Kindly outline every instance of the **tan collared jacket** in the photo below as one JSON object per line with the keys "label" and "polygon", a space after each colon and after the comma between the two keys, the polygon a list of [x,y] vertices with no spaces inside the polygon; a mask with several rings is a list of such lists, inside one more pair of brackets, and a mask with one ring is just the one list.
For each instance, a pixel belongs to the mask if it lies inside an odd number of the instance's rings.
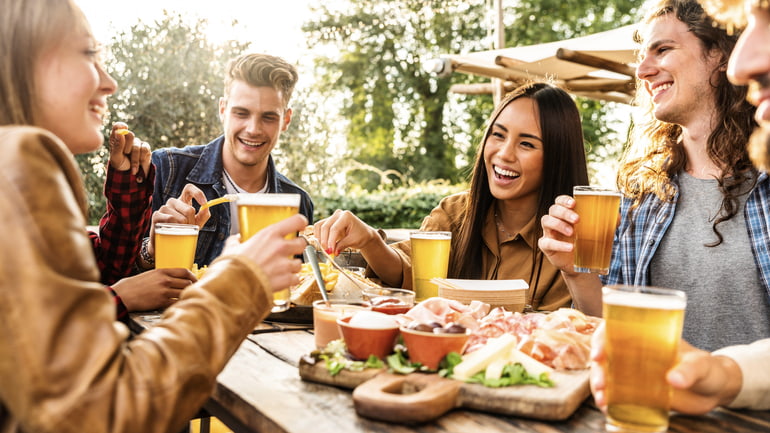
{"label": "tan collared jacket", "polygon": [[217,375],[245,337],[267,313],[271,302],[269,282],[254,263],[235,256],[218,258],[200,282],[184,290],[179,302],[165,311],[163,322],[129,341],[129,330],[115,320],[114,302],[99,281],[99,273],[85,228],[86,198],[80,174],[72,154],[56,137],[40,129],[28,127],[0,127],[0,340],[0,432],[178,432],[206,400],[213,389]]}
{"label": "tan collared jacket", "polygon": [[[512,233],[512,238],[505,240],[500,239],[495,221],[494,212],[491,208],[487,214],[482,233],[484,247],[482,249],[482,280],[522,279],[531,286],[527,301],[535,310],[551,311],[563,307],[570,307],[571,297],[559,270],[539,253],[539,259],[542,259],[542,267],[533,266],[533,252],[537,247],[537,218],[533,217],[520,232]],[[444,198],[423,221],[420,230],[439,231],[450,231],[455,237],[459,232],[462,218],[469,192],[461,192]],[[403,288],[412,288],[411,243],[407,240],[392,245],[401,258]]]}

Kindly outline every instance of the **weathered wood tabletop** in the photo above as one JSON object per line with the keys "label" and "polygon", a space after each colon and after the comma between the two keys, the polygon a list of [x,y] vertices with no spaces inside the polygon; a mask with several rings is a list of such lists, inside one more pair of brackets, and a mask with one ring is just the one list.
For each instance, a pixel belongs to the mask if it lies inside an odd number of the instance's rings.
{"label": "weathered wood tabletop", "polygon": [[[604,415],[594,406],[590,396],[568,420],[558,422],[541,421],[519,417],[501,416],[457,408],[432,422],[416,425],[400,425],[369,420],[356,415],[350,391],[301,380],[298,371],[299,358],[314,348],[312,332],[295,325],[263,324],[245,340],[219,376],[216,389],[205,407],[212,415],[216,416],[236,432],[279,432],[284,433],[327,432],[446,432],[450,433],[519,432],[568,432],[591,433],[604,431]],[[770,412],[717,409],[704,416],[688,416],[672,414],[669,432],[706,433],[770,432]],[[159,317],[157,313],[132,314],[135,333],[151,325]]]}

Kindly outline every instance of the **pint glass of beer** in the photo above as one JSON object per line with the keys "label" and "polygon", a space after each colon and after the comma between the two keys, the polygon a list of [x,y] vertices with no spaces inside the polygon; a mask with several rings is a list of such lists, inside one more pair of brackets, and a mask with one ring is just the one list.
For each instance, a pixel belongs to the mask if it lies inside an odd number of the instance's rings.
{"label": "pint glass of beer", "polygon": [[166,268],[181,268],[192,269],[195,257],[199,226],[191,224],[157,223],[155,226],[155,266],[157,269]]}
{"label": "pint glass of beer", "polygon": [[[290,217],[299,212],[301,196],[297,194],[289,194],[255,193],[253,194],[239,194],[237,199],[238,219],[240,230],[241,242],[245,241],[264,228]],[[289,309],[290,295],[288,288],[272,294],[274,299],[272,312],[281,312]],[[296,234],[290,234],[286,238],[292,238]]]}
{"label": "pint glass of beer", "polygon": [[579,220],[574,227],[574,271],[579,272],[588,272],[606,275],[609,270],[614,234],[617,226],[621,194],[613,190],[590,186],[575,186],[573,192],[575,203],[575,211],[579,216]]}
{"label": "pint glass of beer", "polygon": [[416,301],[421,301],[428,298],[438,296],[438,286],[431,282],[431,278],[446,278],[447,274],[451,241],[451,232],[445,231],[415,231],[410,233],[411,252],[413,285]]}
{"label": "pint glass of beer", "polygon": [[606,378],[607,413],[606,428],[608,432],[664,432],[668,429],[671,389],[666,380],[666,374],[677,360],[686,304],[686,295],[682,291],[651,287],[627,286],[603,286],[603,316],[605,320],[606,334],[605,348],[607,357]]}

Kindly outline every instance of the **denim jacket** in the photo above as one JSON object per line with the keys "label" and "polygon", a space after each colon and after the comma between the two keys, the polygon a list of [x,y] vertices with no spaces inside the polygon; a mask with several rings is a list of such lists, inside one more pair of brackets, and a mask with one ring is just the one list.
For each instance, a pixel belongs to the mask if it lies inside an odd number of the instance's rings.
{"label": "denim jacket", "polygon": [[[209,201],[227,194],[222,179],[223,169],[222,150],[225,136],[221,136],[206,145],[188,146],[184,148],[166,148],[153,151],[152,162],[156,168],[155,187],[152,201],[153,211],[157,210],[171,198],[179,197],[185,185],[190,182],[201,189]],[[208,265],[221,254],[226,238],[230,235],[230,206],[215,206],[210,208],[211,217],[201,229],[199,235],[195,261],[200,266]],[[313,215],[314,205],[308,193],[277,171],[271,155],[268,164],[268,193],[296,193],[301,195],[300,212],[307,217],[309,224],[313,224]]]}

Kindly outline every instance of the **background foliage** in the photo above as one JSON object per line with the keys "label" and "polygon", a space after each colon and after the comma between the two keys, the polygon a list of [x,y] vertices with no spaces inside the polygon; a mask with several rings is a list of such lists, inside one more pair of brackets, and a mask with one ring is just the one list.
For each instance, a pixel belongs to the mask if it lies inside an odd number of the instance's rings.
{"label": "background foliage", "polygon": [[[152,23],[139,22],[126,31],[117,34],[111,42],[105,60],[107,71],[118,81],[118,91],[109,98],[110,110],[108,126],[118,121],[126,122],[138,138],[150,143],[153,149],[171,146],[182,147],[189,144],[204,144],[221,134],[221,126],[218,118],[217,103],[223,91],[223,71],[227,60],[239,54],[246,48],[246,44],[231,42],[223,46],[209,44],[205,37],[206,20],[199,20],[191,23],[179,14],[166,14],[162,19]],[[105,205],[102,193],[108,149],[104,147],[92,154],[78,156],[81,171],[86,174],[86,186],[89,192],[90,210],[89,220],[92,224],[104,213]]]}
{"label": "background foliage", "polygon": [[[300,69],[300,84],[291,101],[294,113],[290,129],[283,134],[274,155],[280,170],[311,193],[317,206],[316,218],[326,217],[337,208],[351,209],[375,227],[416,227],[442,197],[464,188],[487,117],[493,108],[491,95],[462,95],[448,92],[451,84],[483,82],[482,78],[457,73],[441,79],[422,70],[422,62],[446,54],[489,49],[493,19],[489,0],[342,0],[335,2],[315,2],[313,19],[302,26],[315,58],[310,71]],[[110,99],[110,122],[125,121],[136,135],[154,148],[206,143],[222,133],[216,106],[222,91],[222,75],[227,60],[249,49],[247,44],[234,42],[214,46],[205,38],[206,20],[188,21],[182,14],[167,14],[160,20],[148,23],[140,22],[113,37],[105,64],[119,83],[119,92]],[[637,5],[631,0],[522,0],[505,3],[506,46],[530,45],[578,36],[621,26],[636,21]],[[624,143],[625,131],[611,122],[617,104],[577,98],[581,110],[589,161],[602,163],[616,158]],[[92,154],[78,156],[88,190],[91,207],[90,224],[95,224],[105,209],[102,191],[107,153],[105,148]]]}

